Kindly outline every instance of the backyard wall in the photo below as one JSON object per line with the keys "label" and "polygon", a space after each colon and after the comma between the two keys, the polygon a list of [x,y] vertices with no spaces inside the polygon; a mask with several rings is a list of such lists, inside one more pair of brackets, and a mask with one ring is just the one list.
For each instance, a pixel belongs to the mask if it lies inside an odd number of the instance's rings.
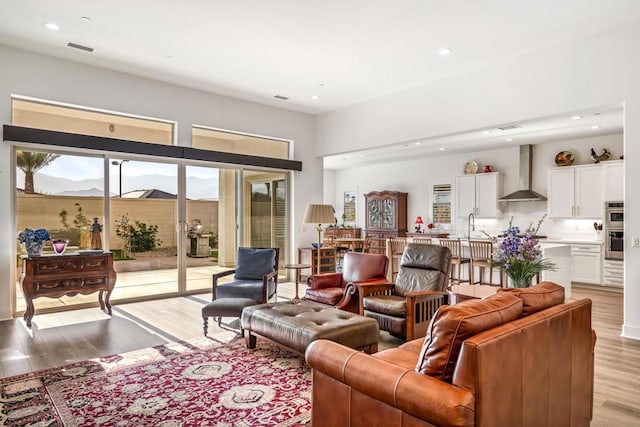
{"label": "backyard wall", "polygon": [[[27,227],[32,228],[44,228],[50,230],[64,230],[59,213],[63,210],[68,211],[67,222],[72,228],[74,216],[78,213],[76,203],[80,204],[83,213],[91,223],[93,217],[99,217],[99,223],[104,224],[103,243],[106,249],[104,238],[109,233],[109,249],[121,249],[121,239],[115,233],[114,222],[126,214],[131,225],[138,221],[151,225],[158,225],[158,237],[162,242],[161,247],[177,247],[176,216],[169,213],[177,211],[176,200],[164,199],[124,199],[114,198],[110,200],[111,215],[111,227],[104,223],[104,199],[100,197],[79,197],[26,194],[18,194],[16,203],[17,209],[17,230],[22,230]],[[187,200],[187,217],[190,224],[195,219],[199,219],[205,232],[218,233],[218,201]],[[56,237],[54,232],[52,238]]]}

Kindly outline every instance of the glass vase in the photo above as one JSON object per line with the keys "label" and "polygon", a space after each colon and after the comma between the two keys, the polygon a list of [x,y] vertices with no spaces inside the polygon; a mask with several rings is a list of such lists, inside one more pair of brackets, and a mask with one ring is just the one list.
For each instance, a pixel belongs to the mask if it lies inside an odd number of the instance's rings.
{"label": "glass vase", "polygon": [[52,245],[55,253],[58,255],[62,255],[67,247],[68,241],[64,239],[56,239],[52,241]]}
{"label": "glass vase", "polygon": [[512,287],[517,288],[526,288],[531,286],[532,281],[536,274],[536,273],[531,274],[521,275],[514,276],[507,273],[511,281]]}

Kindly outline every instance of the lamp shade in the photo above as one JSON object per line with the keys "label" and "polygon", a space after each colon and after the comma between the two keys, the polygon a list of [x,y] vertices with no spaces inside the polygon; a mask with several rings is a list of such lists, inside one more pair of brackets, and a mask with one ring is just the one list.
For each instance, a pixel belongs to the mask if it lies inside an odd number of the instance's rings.
{"label": "lamp shade", "polygon": [[418,216],[415,221],[416,224],[423,224],[423,220],[421,216]]}
{"label": "lamp shade", "polygon": [[321,204],[311,204],[307,206],[303,222],[305,223],[324,224],[335,223],[334,209],[331,205]]}

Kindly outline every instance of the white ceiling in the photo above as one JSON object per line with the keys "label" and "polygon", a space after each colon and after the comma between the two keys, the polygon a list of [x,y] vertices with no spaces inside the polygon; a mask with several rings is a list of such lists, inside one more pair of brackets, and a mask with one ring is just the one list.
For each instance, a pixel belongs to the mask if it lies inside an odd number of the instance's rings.
{"label": "white ceiling", "polygon": [[[620,104],[587,110],[572,112],[560,115],[502,124],[490,128],[469,130],[464,132],[427,139],[412,140],[367,150],[324,157],[324,169],[341,169],[370,164],[428,156],[447,155],[455,153],[483,150],[523,144],[537,144],[554,141],[576,139],[623,132],[623,108]],[[503,130],[499,129],[515,124],[515,129]]]}
{"label": "white ceiling", "polygon": [[[177,2],[172,0],[100,1],[74,0],[0,0],[0,43],[45,54],[292,110],[316,114],[334,110],[493,64],[540,49],[551,49],[562,43],[595,35],[640,20],[640,0],[540,0],[532,1],[496,0],[395,0],[329,0],[312,2],[296,0],[246,0],[242,1],[196,0]],[[474,148],[495,146],[504,142],[494,137],[478,138],[476,131],[426,141],[423,145],[433,147],[458,141],[456,149],[460,150],[472,143]],[[557,119],[539,121],[539,136],[534,135],[535,122],[520,130],[532,139],[545,137]],[[90,53],[67,47],[68,42],[93,47],[95,52]],[[569,136],[569,126],[558,117],[557,127]],[[622,126],[621,109],[617,108],[611,119]],[[452,55],[440,56],[437,51],[443,47],[452,48]],[[56,23],[61,29],[52,32],[43,25],[49,22]],[[289,97],[286,101],[274,99],[274,94]],[[389,146],[380,149],[388,158]],[[584,112],[586,118],[600,111]]]}

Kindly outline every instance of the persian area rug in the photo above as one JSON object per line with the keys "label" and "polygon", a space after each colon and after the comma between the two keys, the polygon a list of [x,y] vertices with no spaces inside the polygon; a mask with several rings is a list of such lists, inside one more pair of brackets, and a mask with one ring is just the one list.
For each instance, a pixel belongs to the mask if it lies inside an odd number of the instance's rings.
{"label": "persian area rug", "polygon": [[296,426],[309,424],[311,404],[311,371],[302,358],[267,342],[259,341],[257,349],[247,349],[244,341],[228,334],[192,342],[178,342],[132,352],[72,364],[0,380],[0,425],[13,426],[152,426],[156,427],[183,426]]}

